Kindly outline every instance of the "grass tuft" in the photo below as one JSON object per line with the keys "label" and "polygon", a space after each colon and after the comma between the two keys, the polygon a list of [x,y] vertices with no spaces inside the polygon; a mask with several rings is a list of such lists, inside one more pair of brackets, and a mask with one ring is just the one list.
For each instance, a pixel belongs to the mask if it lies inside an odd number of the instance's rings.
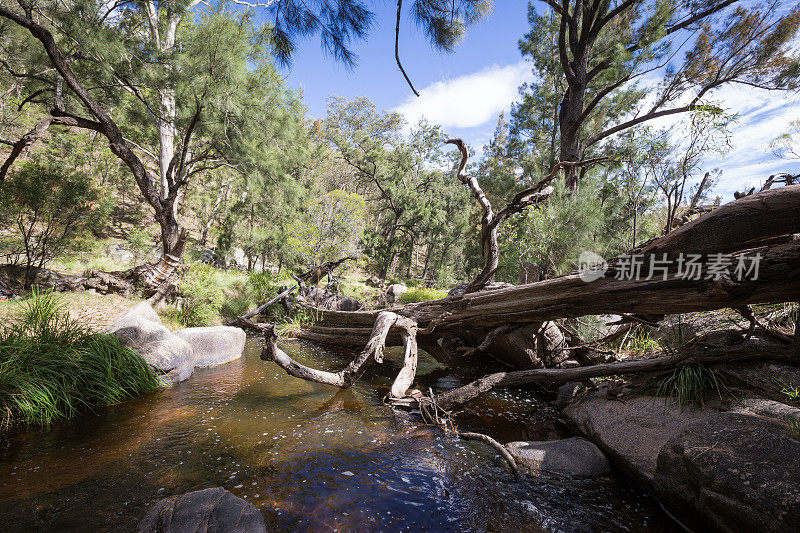
{"label": "grass tuft", "polygon": [[115,403],[160,388],[156,377],[147,364],[136,352],[124,346],[116,336],[94,332],[70,319],[63,311],[59,298],[51,292],[35,292],[23,305],[21,320],[0,332],[0,430],[16,425],[47,425],[55,421],[70,418],[81,410]]}
{"label": "grass tuft", "polygon": [[655,396],[667,398],[674,397],[682,411],[687,405],[704,406],[704,396],[709,391],[715,390],[721,399],[722,390],[726,388],[723,382],[718,378],[713,370],[701,365],[688,365],[675,369],[659,383]]}

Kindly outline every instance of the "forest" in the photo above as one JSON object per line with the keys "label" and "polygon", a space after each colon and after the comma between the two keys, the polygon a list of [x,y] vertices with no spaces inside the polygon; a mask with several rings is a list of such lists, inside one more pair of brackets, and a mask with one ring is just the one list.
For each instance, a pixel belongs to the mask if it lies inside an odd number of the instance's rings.
{"label": "forest", "polygon": [[[540,0],[502,3],[485,0],[0,0],[0,472],[0,520],[7,531],[244,531],[301,530],[765,531],[794,530],[800,516],[800,237],[800,3],[775,0]],[[488,54],[501,47],[485,35],[504,26],[523,27],[512,51],[525,73],[509,102],[493,102],[489,85],[470,87],[464,109],[437,100],[456,116],[436,120],[406,110],[439,90],[458,103],[457,84],[418,57],[460,57],[473,39]],[[485,122],[464,128],[470,108],[490,105],[493,112]],[[305,80],[311,51],[319,55],[318,76]],[[465,60],[474,73],[485,57]],[[336,83],[356,79],[359,92]],[[398,93],[406,105],[386,105]]]}

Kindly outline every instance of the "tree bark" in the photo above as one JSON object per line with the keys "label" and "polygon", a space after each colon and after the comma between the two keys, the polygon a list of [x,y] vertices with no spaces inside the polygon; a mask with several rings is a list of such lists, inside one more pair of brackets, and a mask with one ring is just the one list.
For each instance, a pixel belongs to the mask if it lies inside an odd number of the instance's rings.
{"label": "tree bark", "polygon": [[706,365],[720,363],[742,362],[760,360],[793,361],[791,346],[786,343],[781,343],[766,337],[752,337],[745,342],[725,346],[707,345],[700,342],[696,343],[697,347],[681,354],[655,357],[650,359],[626,361],[582,367],[559,369],[540,369],[490,374],[468,384],[438,396],[435,401],[444,409],[450,409],[467,402],[492,389],[519,386],[534,383],[562,383],[600,377],[667,370],[678,367],[696,364]]}

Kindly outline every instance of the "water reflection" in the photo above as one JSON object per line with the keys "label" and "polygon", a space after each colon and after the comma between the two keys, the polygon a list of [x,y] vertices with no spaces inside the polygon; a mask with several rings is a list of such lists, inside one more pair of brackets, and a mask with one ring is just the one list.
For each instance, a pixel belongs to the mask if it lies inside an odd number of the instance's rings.
{"label": "water reflection", "polygon": [[[481,531],[671,531],[672,527],[649,498],[615,480],[584,481],[560,479],[513,481],[492,450],[479,443],[461,441],[424,425],[408,414],[393,411],[379,402],[397,370],[399,354],[390,352],[387,362],[350,390],[342,391],[292,378],[275,366],[259,360],[259,340],[251,339],[242,359],[217,368],[198,370],[188,381],[163,392],[122,404],[49,429],[24,431],[11,435],[0,453],[0,528],[4,531],[120,531],[133,529],[147,507],[162,496],[219,485],[256,504],[272,526],[282,530]],[[482,400],[458,419],[461,427],[484,431],[503,441],[560,438],[566,434],[553,413],[527,391],[501,391]],[[285,343],[284,349],[294,357],[323,369],[342,366],[341,355],[297,343]],[[420,363],[420,385],[441,390],[458,385],[461,380],[426,358]]]}

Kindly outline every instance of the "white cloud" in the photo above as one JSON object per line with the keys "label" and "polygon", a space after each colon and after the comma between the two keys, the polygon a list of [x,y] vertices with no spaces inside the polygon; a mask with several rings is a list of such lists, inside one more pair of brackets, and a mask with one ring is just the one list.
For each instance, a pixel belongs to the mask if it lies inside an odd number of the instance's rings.
{"label": "white cloud", "polygon": [[[730,150],[722,156],[712,156],[705,160],[701,171],[694,181],[698,181],[704,172],[717,168],[721,170],[721,177],[714,191],[728,201],[735,190],[746,190],[754,186],[758,187],[772,174],[779,172],[800,173],[800,161],[781,160],[775,157],[770,148],[770,143],[787,129],[789,122],[800,117],[800,98],[797,94],[786,91],[769,91],[738,84],[728,84],[711,93],[705,100],[710,103],[723,107],[727,112],[738,115],[737,121],[730,126],[732,145]],[[672,133],[673,142],[680,144],[681,135],[685,134],[688,115],[680,114],[654,120],[649,123],[656,128],[673,128]],[[688,95],[675,105],[687,103],[692,96]],[[645,103],[654,98],[650,95]],[[650,79],[643,83],[646,87]]]}
{"label": "white cloud", "polygon": [[532,78],[530,65],[525,62],[502,66],[495,65],[474,73],[434,83],[422,89],[419,97],[410,96],[394,110],[406,116],[409,123],[413,124],[423,117],[432,123],[441,125],[446,128],[471,128],[481,126],[494,119],[499,112],[509,109],[512,103],[518,99],[518,86]]}

